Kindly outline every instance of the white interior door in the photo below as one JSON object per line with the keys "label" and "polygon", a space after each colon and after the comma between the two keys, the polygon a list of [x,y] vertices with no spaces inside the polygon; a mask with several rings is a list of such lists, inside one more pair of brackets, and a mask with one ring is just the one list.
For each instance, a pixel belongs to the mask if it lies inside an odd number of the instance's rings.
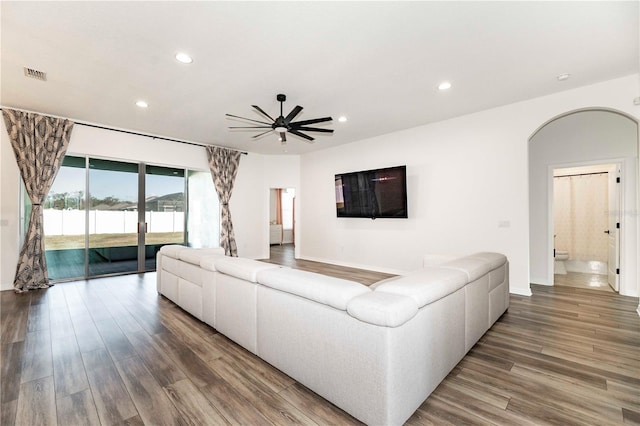
{"label": "white interior door", "polygon": [[609,200],[608,219],[608,235],[608,283],[617,293],[619,290],[620,244],[620,227],[619,229],[621,207],[620,190],[620,167],[616,164],[608,174],[609,180],[608,196]]}

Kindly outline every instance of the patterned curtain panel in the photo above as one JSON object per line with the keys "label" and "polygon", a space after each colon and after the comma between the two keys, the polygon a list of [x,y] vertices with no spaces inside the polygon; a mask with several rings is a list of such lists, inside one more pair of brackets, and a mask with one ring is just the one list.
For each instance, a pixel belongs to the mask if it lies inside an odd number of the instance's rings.
{"label": "patterned curtain panel", "polygon": [[50,287],[45,254],[42,205],[60,167],[68,146],[73,125],[72,121],[7,109],[3,109],[4,120],[26,190],[32,204],[29,224],[24,243],[20,253],[14,283],[15,292],[24,292],[33,289]]}
{"label": "patterned curtain panel", "polygon": [[241,156],[241,152],[218,147],[208,146],[206,148],[209,165],[216,191],[220,200],[221,208],[220,245],[224,249],[227,256],[237,257],[237,248],[233,228],[229,207],[229,203]]}

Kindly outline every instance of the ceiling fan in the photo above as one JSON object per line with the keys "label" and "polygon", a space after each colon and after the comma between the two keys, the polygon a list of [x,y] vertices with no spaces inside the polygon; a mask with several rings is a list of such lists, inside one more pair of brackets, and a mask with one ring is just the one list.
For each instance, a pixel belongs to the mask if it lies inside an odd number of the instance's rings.
{"label": "ceiling fan", "polygon": [[251,138],[257,138],[270,132],[274,131],[279,133],[281,142],[286,144],[286,135],[289,133],[300,137],[311,143],[314,141],[314,138],[301,132],[312,132],[333,133],[334,129],[329,129],[314,127],[308,127],[308,125],[324,122],[331,121],[332,117],[328,117],[292,122],[293,119],[302,111],[303,107],[297,106],[285,117],[283,114],[283,104],[286,100],[286,95],[282,94],[278,94],[276,98],[280,105],[280,116],[275,119],[273,118],[257,105],[252,105],[259,113],[271,120],[271,123],[238,116],[230,114],[225,114],[226,116],[260,124],[260,126],[251,126],[229,127],[229,129],[269,129]]}

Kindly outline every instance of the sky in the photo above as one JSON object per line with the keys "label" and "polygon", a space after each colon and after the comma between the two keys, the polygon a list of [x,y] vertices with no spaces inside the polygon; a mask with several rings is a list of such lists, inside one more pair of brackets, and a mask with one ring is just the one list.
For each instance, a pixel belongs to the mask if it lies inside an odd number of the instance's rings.
{"label": "sky", "polygon": [[[117,172],[102,170],[90,170],[90,186],[91,196],[101,199],[111,196],[121,200],[135,202],[137,198],[138,189],[137,185],[138,173]],[[49,193],[71,193],[85,190],[85,169],[74,167],[62,167],[59,172]],[[146,182],[146,198],[154,195],[159,196],[184,191],[184,178],[179,177],[156,175],[148,175]]]}

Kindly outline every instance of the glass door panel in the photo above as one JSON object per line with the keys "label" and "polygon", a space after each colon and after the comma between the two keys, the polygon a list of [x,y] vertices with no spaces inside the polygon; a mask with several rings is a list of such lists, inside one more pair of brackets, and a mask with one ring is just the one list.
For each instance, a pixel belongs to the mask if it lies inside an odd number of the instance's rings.
{"label": "glass door panel", "polygon": [[88,277],[122,273],[138,272],[138,190],[139,186],[138,177],[138,164],[89,158],[89,219],[88,242]]}
{"label": "glass door panel", "polygon": [[184,169],[145,165],[145,221],[146,227],[144,258],[144,271],[156,270],[156,254],[163,245],[172,244],[185,244],[185,174]]}
{"label": "glass door panel", "polygon": [[[52,280],[64,280],[76,278],[83,278],[85,274],[85,235],[86,213],[85,209],[86,177],[86,159],[81,157],[66,156],[44,203],[43,213],[44,217],[45,251],[49,277]],[[30,202],[24,206],[30,206]]]}

